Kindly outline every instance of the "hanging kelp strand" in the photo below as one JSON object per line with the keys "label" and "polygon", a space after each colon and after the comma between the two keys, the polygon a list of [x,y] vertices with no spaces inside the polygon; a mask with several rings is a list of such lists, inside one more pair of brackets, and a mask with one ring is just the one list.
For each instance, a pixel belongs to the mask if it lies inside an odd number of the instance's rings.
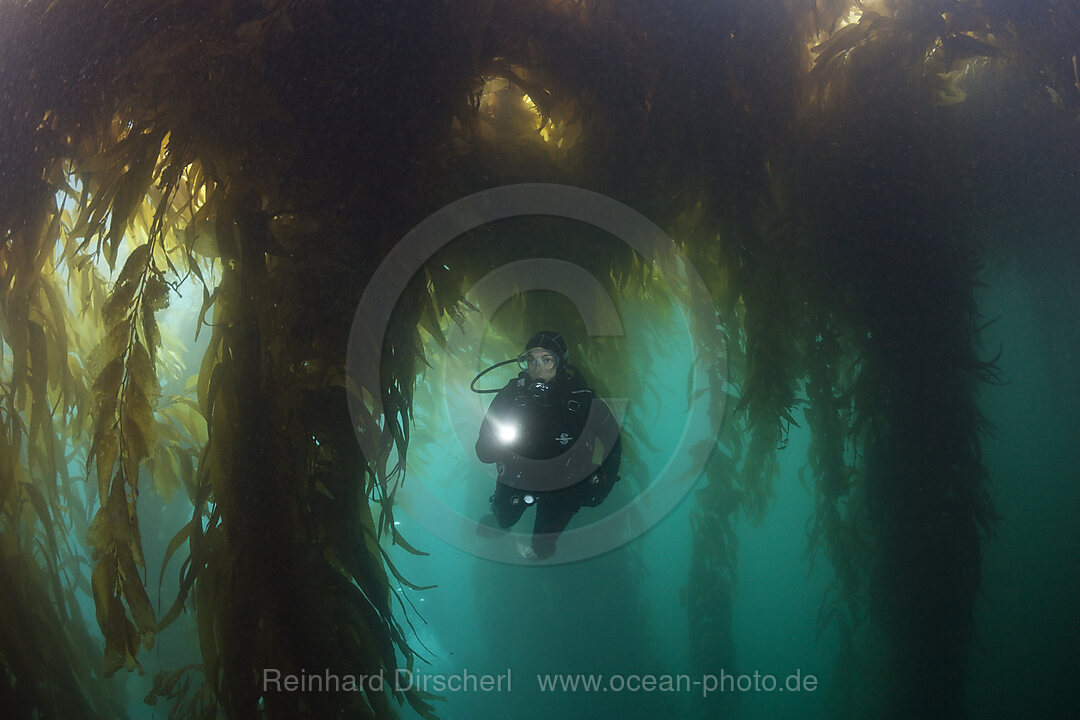
{"label": "hanging kelp strand", "polygon": [[[155,245],[160,243],[165,214],[170,205],[174,184],[168,184],[155,212],[147,243],[136,247],[127,258],[102,312],[106,336],[91,358],[89,365],[101,367],[93,386],[96,399],[92,443],[87,458],[87,468],[96,467],[101,505],[90,527],[88,541],[95,558],[92,582],[98,623],[105,638],[105,672],[108,676],[121,667],[137,668],[138,643],[151,648],[156,627],[155,616],[139,572],[145,570],[137,509],[140,465],[149,458],[155,437],[155,407],[160,392],[154,358],[161,339],[154,315],[168,304],[168,287],[153,260]],[[123,230],[128,221],[113,214],[113,226]],[[136,209],[128,202],[128,215]]]}

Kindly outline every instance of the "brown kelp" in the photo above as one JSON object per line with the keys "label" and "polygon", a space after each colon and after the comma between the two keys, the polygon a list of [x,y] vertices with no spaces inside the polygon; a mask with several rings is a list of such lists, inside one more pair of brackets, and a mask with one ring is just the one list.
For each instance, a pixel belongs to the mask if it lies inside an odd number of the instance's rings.
{"label": "brown kelp", "polygon": [[[736,576],[736,518],[767,513],[777,452],[794,422],[809,424],[816,503],[808,548],[833,564],[837,584],[822,603],[822,626],[841,635],[840,677],[855,687],[858,655],[881,657],[890,681],[860,700],[877,714],[960,718],[982,544],[994,521],[981,454],[977,387],[995,374],[979,347],[975,295],[981,246],[969,219],[982,211],[1016,224],[1075,195],[1079,13],[1063,2],[884,0],[880,2],[523,0],[514,2],[150,1],[87,4],[63,0],[0,1],[0,431],[0,688],[23,715],[121,716],[121,668],[135,671],[162,629],[193,610],[202,662],[158,676],[154,696],[175,701],[176,713],[207,717],[391,717],[396,701],[430,712],[416,693],[264,693],[260,678],[266,668],[370,675],[414,660],[394,613],[396,573],[381,543],[397,542],[392,501],[408,448],[413,389],[431,348],[466,308],[458,303],[470,283],[509,260],[542,255],[543,240],[566,230],[539,222],[512,227],[532,246],[483,227],[444,249],[405,289],[381,348],[384,454],[363,457],[349,419],[345,356],[350,320],[366,283],[397,239],[432,211],[470,192],[514,181],[550,181],[583,186],[622,200],[662,226],[698,270],[716,301],[690,318],[700,359],[713,382],[718,444],[695,449],[710,459],[692,522],[691,574],[685,590],[699,670],[735,659],[730,623]],[[178,596],[156,611],[148,587],[139,494],[184,488],[194,508],[188,525],[170,529],[165,561],[182,558]],[[611,292],[647,299],[671,266],[587,233],[566,253]],[[202,300],[197,328],[160,327],[168,302],[189,293]],[[176,364],[164,336],[183,331],[209,339],[201,364]],[[96,648],[76,606],[91,597],[104,643]],[[628,463],[644,452],[644,419],[630,414]],[[617,355],[605,339],[581,356],[591,373]],[[604,378],[615,388],[632,378],[616,361]],[[505,339],[522,333],[509,318],[494,330]]]}
{"label": "brown kelp", "polygon": [[[942,158],[910,152],[884,160],[876,155],[881,136],[902,147],[928,148],[946,140],[960,92],[942,86],[953,63],[981,63],[1000,54],[996,48],[964,34],[973,55],[942,59],[939,49],[957,46],[953,19],[926,4],[900,4],[891,15],[867,13],[817,47],[805,127],[817,149],[813,157],[798,151],[800,198],[785,187],[784,205],[793,215],[805,247],[827,253],[831,284],[815,281],[809,304],[826,312],[810,319],[805,338],[809,421],[813,435],[810,466],[817,478],[818,510],[811,539],[825,547],[837,573],[836,590],[822,606],[823,620],[839,622],[842,642],[841,672],[850,676],[853,632],[868,614],[886,638],[885,697],[892,716],[962,716],[963,683],[980,562],[980,538],[990,531],[993,518],[978,441],[985,427],[974,402],[977,382],[993,379],[993,365],[977,357],[978,318],[972,293],[977,281],[977,250],[955,209],[969,201],[963,191],[943,184]],[[865,212],[847,206],[856,195],[868,204]],[[806,172],[832,181],[808,185]],[[828,238],[842,239],[843,247],[829,248]],[[842,157],[823,149],[832,147],[851,155]]]}
{"label": "brown kelp", "polygon": [[[30,458],[42,458],[26,488],[67,486],[63,440],[85,448],[86,465],[98,476],[100,508],[83,538],[94,550],[93,595],[105,644],[104,674],[138,665],[139,644],[151,645],[155,633],[174,619],[193,587],[205,679],[226,714],[247,717],[263,707],[270,716],[326,715],[315,700],[284,694],[263,701],[259,675],[267,667],[287,673],[318,666],[359,675],[397,666],[399,653],[412,657],[391,612],[391,590],[366,498],[374,486],[348,428],[343,373],[316,348],[342,335],[304,316],[308,297],[277,304],[274,294],[296,288],[298,275],[280,258],[292,256],[290,222],[313,224],[317,211],[291,214],[266,207],[306,208],[304,183],[289,196],[277,190],[292,156],[288,153],[255,159],[236,144],[241,136],[270,140],[290,125],[288,114],[260,77],[273,37],[289,25],[282,8],[250,26],[237,16],[254,9],[163,5],[106,14],[93,29],[68,26],[66,38],[83,52],[70,68],[44,68],[35,57],[22,57],[21,77],[41,77],[31,135],[41,156],[28,153],[10,166],[23,185],[20,204],[5,209],[7,285],[4,340],[12,349],[10,436],[20,438],[19,410],[31,407]],[[189,486],[195,514],[170,548],[189,543],[179,598],[159,621],[145,592],[138,511],[139,471],[155,447],[156,366],[154,352],[159,340],[154,314],[183,283],[201,285],[211,338],[198,378],[198,408],[207,424],[207,438]],[[112,265],[130,248],[107,299],[91,293],[104,338],[68,380],[68,353],[32,336],[65,335],[44,321],[58,316],[33,312],[48,296],[41,271],[61,240],[64,267],[76,272],[100,257]],[[4,27],[46,38],[53,16],[78,12],[55,4],[22,3],[7,6]],[[375,691],[347,696],[355,712],[387,717],[389,697]],[[76,110],[64,90],[76,71],[92,104]],[[67,423],[77,381],[92,386],[78,409],[83,424]],[[115,50],[101,76],[77,63]],[[33,671],[19,663],[18,687],[35,687]],[[345,323],[356,298],[350,295],[330,323]],[[67,191],[77,206],[57,208],[52,195]],[[343,240],[331,230],[306,236],[334,244]],[[217,282],[204,275],[200,261],[215,259]],[[161,33],[135,30],[151,17]],[[271,440],[278,433],[291,433],[289,442]],[[48,412],[63,399],[62,415]],[[25,95],[10,87],[9,101]],[[306,263],[299,277],[317,272]],[[113,33],[132,42],[115,44]]]}

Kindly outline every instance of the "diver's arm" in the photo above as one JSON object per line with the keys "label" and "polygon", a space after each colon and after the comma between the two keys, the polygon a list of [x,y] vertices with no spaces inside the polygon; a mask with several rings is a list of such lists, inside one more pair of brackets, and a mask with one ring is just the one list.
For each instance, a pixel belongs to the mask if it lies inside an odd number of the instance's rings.
{"label": "diver's arm", "polygon": [[[614,446],[609,454],[604,459],[601,465],[601,470],[606,476],[617,479],[619,470],[621,463],[621,453],[622,449],[621,440],[621,434],[617,434]],[[611,422],[615,422],[613,416]]]}
{"label": "diver's arm", "polygon": [[[579,501],[583,506],[595,507],[601,504],[611,492],[616,482],[620,479],[618,473],[621,462],[621,434],[616,420],[608,407],[600,399],[594,399],[591,411],[601,413],[600,426],[589,443],[595,447],[597,443],[604,454],[599,461],[599,466],[593,465],[595,469],[579,486]],[[610,449],[605,448],[610,443]]]}
{"label": "diver's arm", "polygon": [[482,463],[494,463],[498,458],[498,443],[489,422],[486,418],[481,427],[478,440],[475,447],[475,451],[478,458]]}
{"label": "diver's arm", "polygon": [[609,478],[617,479],[620,465],[622,448],[621,439],[621,433],[614,415],[603,401],[598,399],[593,402],[598,403],[603,407],[604,416],[601,436],[608,435],[608,431],[614,434],[615,439],[611,450],[606,455],[601,463],[600,471]]}

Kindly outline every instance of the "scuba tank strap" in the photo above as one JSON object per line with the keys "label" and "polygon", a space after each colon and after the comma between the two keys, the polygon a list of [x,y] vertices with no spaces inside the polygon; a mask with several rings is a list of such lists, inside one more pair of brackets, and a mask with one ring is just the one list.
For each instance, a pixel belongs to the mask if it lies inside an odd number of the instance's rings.
{"label": "scuba tank strap", "polygon": [[568,411],[572,413],[576,413],[582,410],[587,410],[592,400],[595,396],[595,392],[591,388],[583,387],[582,388],[574,389],[570,391],[566,404]]}
{"label": "scuba tank strap", "polygon": [[577,367],[567,364],[566,371],[568,388],[566,393],[565,406],[570,413],[575,414],[581,411],[588,411],[591,401],[595,395],[594,391],[585,384],[581,374]]}

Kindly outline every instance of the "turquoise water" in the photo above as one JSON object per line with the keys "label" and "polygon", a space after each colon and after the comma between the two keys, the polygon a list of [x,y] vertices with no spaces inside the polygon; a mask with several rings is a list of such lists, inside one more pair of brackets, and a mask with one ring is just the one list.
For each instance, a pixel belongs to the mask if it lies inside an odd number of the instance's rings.
{"label": "turquoise water", "polygon": [[[506,696],[455,694],[442,712],[448,718],[465,718],[513,707],[513,717],[546,718],[584,704],[615,717],[650,717],[674,705],[688,707],[701,688],[686,692],[602,694],[602,701],[584,692],[539,694],[534,673],[693,675],[687,651],[687,612],[679,597],[689,569],[689,512],[694,500],[690,496],[667,517],[637,541],[607,555],[567,566],[537,567],[506,565],[474,557],[434,538],[402,514],[400,528],[409,540],[432,553],[431,558],[414,558],[398,551],[394,559],[413,581],[440,587],[411,595],[427,622],[418,633],[425,645],[441,651],[429,671],[453,674],[467,668],[504,671],[513,668],[514,692]],[[710,667],[712,674],[771,673],[781,678],[798,670],[820,678],[820,690],[813,694],[739,693],[745,718],[826,717],[823,706],[835,650],[827,637],[819,640],[815,620],[820,599],[832,574],[824,562],[812,574],[803,559],[806,546],[804,528],[813,506],[810,494],[798,481],[799,458],[806,450],[807,437],[796,431],[782,459],[777,501],[761,526],[739,521],[739,578],[734,625],[738,662],[734,668]],[[477,611],[477,605],[523,602],[517,611],[494,620]],[[618,618],[634,600],[642,604],[643,614],[621,623]],[[639,570],[635,577],[624,577],[625,565]],[[483,496],[490,491],[485,477],[481,482]],[[576,661],[585,653],[593,662]]]}
{"label": "turquoise water", "polygon": [[1001,318],[984,333],[988,349],[1003,348],[1000,364],[1005,385],[983,389],[983,408],[998,430],[985,444],[986,462],[991,472],[992,493],[1002,518],[996,536],[986,547],[982,588],[976,610],[977,638],[971,652],[971,686],[968,693],[973,717],[1062,716],[1062,708],[1080,708],[1080,693],[1075,682],[1076,668],[1080,667],[1080,650],[1076,642],[1080,629],[1074,601],[1080,591],[1080,538],[1076,531],[1077,510],[1080,506],[1080,434],[1076,420],[1076,403],[1080,395],[1080,378],[1075,369],[1080,356],[1080,324],[1075,313],[1079,291],[1070,273],[1076,267],[1047,261],[1035,263],[1006,263],[988,266],[982,304],[987,318]]}
{"label": "turquoise water", "polygon": [[[464,671],[513,674],[512,693],[449,693],[439,712],[449,719],[504,713],[516,718],[542,718],[587,712],[600,717],[644,717],[690,711],[698,690],[666,692],[539,692],[537,674],[559,673],[695,676],[687,651],[687,609],[679,600],[689,568],[691,494],[660,522],[633,542],[601,557],[555,568],[506,565],[475,557],[431,536],[403,511],[399,528],[431,557],[393,556],[413,581],[439,586],[423,593],[409,593],[426,623],[419,625],[419,639],[435,652],[429,672],[452,675]],[[984,332],[985,355],[1003,349],[1000,364],[1006,384],[982,388],[981,405],[998,429],[983,442],[994,499],[1003,518],[985,551],[983,587],[978,601],[968,694],[972,717],[1012,718],[1042,707],[1047,716],[1078,699],[1069,678],[1078,665],[1077,622],[1072,600],[1080,588],[1080,545],[1073,530],[1079,499],[1075,422],[1068,421],[1077,392],[1076,374],[1068,372],[1078,355],[1076,319],[1057,320],[1054,311],[1075,295],[1062,270],[1048,270],[1037,281],[1004,261],[983,271],[988,285],[979,298],[982,315],[1001,318]],[[736,666],[704,668],[715,675],[771,673],[782,681],[794,672],[816,677],[816,690],[798,692],[737,691],[737,718],[826,718],[837,648],[835,631],[818,632],[817,612],[832,575],[827,559],[806,560],[806,528],[813,511],[811,492],[800,479],[809,441],[807,431],[796,428],[781,454],[775,502],[759,527],[740,517],[737,585],[733,621]],[[661,389],[649,410],[661,428],[680,422],[680,382],[664,383],[684,372],[688,358],[669,356],[655,373]],[[465,451],[451,472],[464,512],[483,513],[491,479]],[[871,653],[854,681],[871,694],[879,681]]]}
{"label": "turquoise water", "polygon": [[[416,683],[424,677],[510,674],[511,688],[501,691],[446,691],[436,711],[447,719],[498,716],[526,719],[566,716],[627,717],[679,716],[689,713],[702,689],[540,692],[537,677],[563,673],[612,678],[701,676],[689,659],[687,610],[680,597],[689,572],[689,515],[695,501],[692,493],[633,542],[600,556],[565,565],[535,566],[499,563],[471,554],[434,535],[401,504],[396,515],[400,533],[429,556],[417,557],[392,547],[390,557],[411,582],[437,587],[420,592],[402,588],[398,614],[422,660],[416,666]],[[1080,356],[1076,317],[1063,312],[1076,298],[1065,268],[1043,267],[1038,271],[1002,260],[988,264],[979,301],[983,316],[999,319],[984,332],[985,355],[1001,350],[1002,385],[983,387],[981,405],[997,429],[983,444],[1001,523],[985,551],[982,588],[976,610],[976,640],[971,649],[968,696],[971,717],[1053,716],[1057,709],[1078,703],[1072,672],[1080,665],[1074,599],[1080,590],[1080,543],[1074,530],[1080,490],[1073,402],[1080,394],[1073,365]],[[781,454],[775,501],[760,526],[738,519],[738,579],[733,612],[735,666],[703,668],[713,675],[773,674],[782,681],[795,671],[818,679],[813,692],[736,692],[738,719],[826,718],[836,653],[835,633],[818,634],[817,611],[833,573],[822,556],[812,567],[804,556],[813,497],[798,475],[806,460],[808,433],[796,427]],[[437,354],[432,354],[433,365],[418,390],[417,417],[407,484],[426,483],[454,511],[473,520],[485,512],[492,474],[473,457],[469,435],[437,431],[445,413],[472,402],[464,427],[478,423],[490,396],[478,398],[467,391],[468,374],[443,374]],[[646,420],[659,449],[671,447],[685,412],[685,377],[691,358],[678,343],[641,348],[641,380],[658,390],[629,398],[628,407]],[[140,654],[146,675],[118,673],[112,682],[127,693],[131,718],[165,718],[166,708],[142,704],[154,671],[200,661],[191,617],[186,614],[159,637],[154,650]],[[150,588],[156,588],[161,558],[172,531],[185,523],[191,508],[181,493],[165,504],[153,493],[144,493],[141,502]],[[163,574],[162,606],[175,595],[180,552]],[[91,634],[98,634],[89,597],[79,597]],[[574,522],[584,526],[603,513],[584,508]],[[653,473],[663,465],[662,452],[642,457]],[[173,323],[181,328],[190,320],[179,303]],[[610,499],[619,505],[633,502],[626,489]],[[526,532],[532,520],[527,515],[519,524]],[[874,686],[868,665],[863,683]],[[402,717],[415,716],[406,705]]]}
{"label": "turquoise water", "polygon": [[[828,635],[819,640],[814,617],[832,571],[822,562],[813,573],[805,562],[806,524],[812,513],[812,495],[797,479],[808,445],[808,434],[796,428],[782,457],[776,504],[760,527],[739,518],[739,579],[734,620],[737,665],[694,668],[689,657],[687,611],[683,598],[688,577],[691,540],[689,518],[697,480],[683,480],[681,501],[636,539],[605,554],[568,564],[540,566],[494,562],[431,534],[432,514],[411,512],[408,498],[396,513],[398,528],[410,542],[432,554],[417,558],[397,549],[391,556],[413,583],[438,586],[423,592],[407,592],[418,613],[404,612],[418,628],[418,643],[434,651],[427,674],[511,676],[511,691],[452,692],[439,711],[444,718],[492,717],[545,718],[562,716],[641,717],[671,716],[673,707],[686,714],[706,691],[704,675],[774,675],[782,681],[795,672],[818,679],[814,692],[739,692],[742,718],[822,717],[834,651]],[[414,443],[405,488],[423,482],[445,503],[445,511],[475,518],[487,512],[487,498],[493,487],[491,471],[477,461],[471,447],[490,396],[479,400],[463,391],[476,367],[446,373],[439,353],[428,353],[432,365],[417,393]],[[655,450],[637,444],[651,479],[662,474],[687,422],[686,382],[693,361],[688,325],[681,315],[662,332],[635,303],[615,299],[631,336],[655,339],[635,346],[631,360],[637,387],[625,401],[626,412],[636,415]],[[557,674],[597,681],[599,690],[541,690],[541,683]],[[629,482],[623,481],[607,502],[632,506],[634,499]],[[581,509],[570,528],[597,522],[606,509]],[[528,512],[514,529],[527,534],[532,520]],[[481,386],[501,385],[487,376]],[[500,360],[492,355],[479,364]],[[644,687],[654,677],[656,688]]]}
{"label": "turquoise water", "polygon": [[[697,676],[687,652],[687,610],[680,598],[689,567],[691,493],[658,523],[633,542],[599,557],[554,567],[504,564],[478,557],[435,537],[402,506],[397,510],[398,530],[428,556],[416,557],[394,547],[390,557],[411,582],[438,587],[424,591],[400,590],[410,608],[398,617],[417,629],[410,642],[422,657],[415,676],[512,675],[510,691],[445,692],[436,712],[449,719],[499,715],[523,719],[588,714],[598,717],[679,716],[689,711],[702,688],[629,692],[539,691],[537,675],[564,673],[605,676]],[[1001,521],[996,538],[987,544],[968,694],[972,717],[1014,718],[1041,706],[1047,714],[1078,699],[1070,678],[1080,659],[1075,643],[1077,622],[1072,600],[1080,589],[1080,544],[1073,529],[1080,500],[1075,423],[1067,423],[1078,380],[1068,371],[1078,355],[1074,319],[1058,320],[1050,311],[1076,291],[1044,274],[1036,281],[1016,267],[1002,263],[987,268],[979,305],[986,317],[1002,316],[985,333],[985,346],[993,352],[1001,344],[1004,385],[983,388],[982,406],[998,428],[984,447]],[[836,651],[834,633],[818,634],[816,612],[832,576],[827,561],[819,556],[813,570],[805,558],[807,522],[812,512],[812,496],[798,476],[806,457],[808,433],[796,427],[780,459],[775,501],[760,526],[738,519],[738,578],[733,619],[736,666],[705,668],[713,674],[813,674],[819,683],[812,693],[737,692],[738,719],[825,718]],[[410,483],[427,482],[461,515],[474,518],[485,512],[492,477],[453,433],[424,435],[423,423],[446,409],[425,404],[438,373],[429,372],[417,404],[418,429],[410,454]],[[160,636],[155,650],[140,655],[147,675],[118,673],[115,683],[126,688],[131,718],[165,717],[165,707],[155,710],[142,703],[154,671],[200,660],[189,615]],[[679,402],[689,358],[669,349],[644,353],[658,392],[641,395],[642,414],[668,433],[657,445],[666,448],[686,406]],[[143,520],[150,585],[154,587],[170,528],[181,527],[191,509],[180,493],[167,505],[148,492],[140,502],[156,521]],[[162,598],[165,605],[174,595],[179,556],[165,572]],[[449,387],[450,406],[472,394]],[[84,613],[94,634],[93,608],[84,596]],[[488,400],[485,396],[474,411],[477,423]],[[575,521],[590,522],[588,508]],[[661,457],[644,458],[655,469]],[[415,716],[406,705],[402,717]]]}

